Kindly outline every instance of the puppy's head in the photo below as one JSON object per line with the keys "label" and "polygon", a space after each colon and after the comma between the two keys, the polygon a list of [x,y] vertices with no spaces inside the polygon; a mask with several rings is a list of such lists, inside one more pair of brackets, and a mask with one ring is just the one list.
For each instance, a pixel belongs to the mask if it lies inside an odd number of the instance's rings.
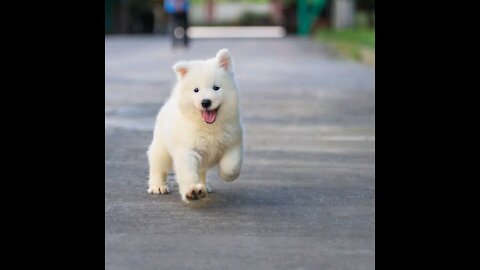
{"label": "puppy's head", "polygon": [[173,68],[177,75],[177,89],[179,97],[178,101],[182,112],[188,112],[192,117],[197,118],[208,124],[212,124],[216,121],[227,118],[238,110],[238,101],[237,88],[234,80],[233,63],[233,59],[228,49],[223,49],[217,52],[216,57],[206,60],[184,61],[180,61],[175,64]]}

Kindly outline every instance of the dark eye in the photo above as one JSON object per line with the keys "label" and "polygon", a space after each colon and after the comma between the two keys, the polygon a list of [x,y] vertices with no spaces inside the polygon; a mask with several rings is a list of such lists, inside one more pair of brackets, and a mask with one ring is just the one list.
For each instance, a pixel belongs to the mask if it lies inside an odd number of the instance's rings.
{"label": "dark eye", "polygon": [[195,87],[194,92],[198,92],[199,90],[200,89],[196,88]]}
{"label": "dark eye", "polygon": [[213,90],[216,90],[214,91],[219,90],[219,87],[215,85],[213,86]]}

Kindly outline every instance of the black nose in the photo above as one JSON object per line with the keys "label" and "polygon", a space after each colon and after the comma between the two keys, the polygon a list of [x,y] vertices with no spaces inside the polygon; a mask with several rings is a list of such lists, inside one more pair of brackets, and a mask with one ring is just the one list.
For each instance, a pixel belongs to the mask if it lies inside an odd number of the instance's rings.
{"label": "black nose", "polygon": [[207,108],[211,105],[211,100],[207,99],[203,99],[201,103],[202,105],[202,107]]}

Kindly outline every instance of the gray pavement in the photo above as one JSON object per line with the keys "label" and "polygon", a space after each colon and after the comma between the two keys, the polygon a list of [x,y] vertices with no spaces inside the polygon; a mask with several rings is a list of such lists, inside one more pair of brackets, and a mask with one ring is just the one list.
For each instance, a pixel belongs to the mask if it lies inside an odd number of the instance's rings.
{"label": "gray pavement", "polygon": [[[375,269],[375,263],[375,69],[361,64],[335,58],[320,45],[305,39],[225,40],[193,40],[191,50],[171,52],[168,40],[161,37],[120,37],[105,38],[105,269]],[[232,183],[222,183],[214,170],[208,175],[213,192],[206,199],[186,204],[181,201],[172,173],[168,181],[173,193],[168,195],[147,194],[147,160],[145,152],[152,136],[155,115],[168,96],[175,79],[171,67],[176,60],[213,57],[218,49],[228,47],[235,58],[245,130],[245,161],[240,178]]]}

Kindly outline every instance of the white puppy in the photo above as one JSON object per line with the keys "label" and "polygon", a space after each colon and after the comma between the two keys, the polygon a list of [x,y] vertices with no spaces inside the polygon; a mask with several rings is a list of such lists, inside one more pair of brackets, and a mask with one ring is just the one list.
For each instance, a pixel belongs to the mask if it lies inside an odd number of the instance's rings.
{"label": "white puppy", "polygon": [[168,172],[173,166],[181,197],[184,201],[193,200],[205,197],[208,190],[206,179],[206,173],[209,168],[219,164],[220,177],[226,181],[233,181],[239,176],[243,157],[242,128],[239,112],[239,102],[238,91],[233,72],[233,60],[227,48],[217,52],[216,57],[207,60],[185,61],[177,62],[173,67],[178,81],[169,98],[160,111],[157,117],[152,142],[147,152],[149,163],[149,187],[148,192],[165,194],[169,192],[166,182]]}

